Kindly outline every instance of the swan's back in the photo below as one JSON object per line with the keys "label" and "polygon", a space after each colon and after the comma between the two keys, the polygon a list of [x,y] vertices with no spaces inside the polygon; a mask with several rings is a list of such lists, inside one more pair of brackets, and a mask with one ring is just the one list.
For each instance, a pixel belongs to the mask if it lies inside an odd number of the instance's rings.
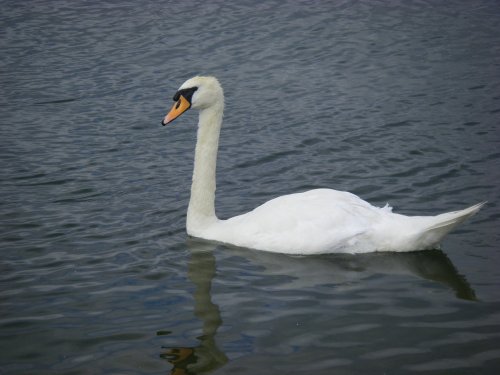
{"label": "swan's back", "polygon": [[466,210],[434,216],[420,216],[410,217],[393,213],[390,207],[378,208],[373,206],[351,193],[326,189],[317,189],[306,192],[282,196],[271,200],[249,212],[226,220],[221,220],[207,227],[204,233],[198,233],[198,237],[248,248],[291,254],[314,254],[339,252],[358,253],[377,251],[409,251],[436,248],[442,237],[458,224],[479,210],[480,204]]}
{"label": "swan's back", "polygon": [[220,221],[210,228],[204,236],[206,238],[249,248],[278,252],[296,254],[314,254],[328,252],[353,252],[353,246],[368,233],[375,223],[379,222],[390,212],[390,208],[376,208],[351,193],[325,189],[318,189],[310,191],[282,196],[269,201],[249,212],[229,219]]}

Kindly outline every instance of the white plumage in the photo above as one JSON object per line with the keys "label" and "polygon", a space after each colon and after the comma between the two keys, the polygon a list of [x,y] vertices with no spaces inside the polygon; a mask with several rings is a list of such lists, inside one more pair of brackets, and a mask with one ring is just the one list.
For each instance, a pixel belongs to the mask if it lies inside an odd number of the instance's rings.
{"label": "white plumage", "polygon": [[163,121],[164,125],[172,121],[191,107],[200,110],[191,195],[187,218],[187,232],[191,236],[253,249],[292,254],[313,254],[342,252],[357,253],[380,251],[411,251],[437,248],[443,237],[457,225],[477,212],[484,203],[481,203],[463,210],[434,216],[406,216],[394,213],[390,207],[378,208],[350,193],[328,189],[317,189],[301,193],[286,195],[271,200],[249,212],[226,220],[219,220],[215,214],[215,178],[217,150],[224,105],[223,91],[218,81],[213,77],[194,77],[184,83],[174,98],[176,102]]}

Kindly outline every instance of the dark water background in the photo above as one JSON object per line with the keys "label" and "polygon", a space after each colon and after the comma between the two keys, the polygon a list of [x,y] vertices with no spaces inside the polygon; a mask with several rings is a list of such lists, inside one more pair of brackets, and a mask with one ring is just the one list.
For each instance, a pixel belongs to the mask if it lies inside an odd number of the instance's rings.
{"label": "dark water background", "polygon": [[[263,1],[41,1],[0,1],[0,177],[0,374],[222,374],[497,374],[500,367],[500,251],[499,247],[500,115],[500,3],[496,1]],[[226,109],[219,156],[217,210],[220,218],[242,213],[277,195],[318,187],[348,190],[379,206],[389,202],[398,213],[431,214],[462,208],[487,199],[488,205],[444,241],[442,250],[401,254],[334,255],[302,258],[237,249],[188,239],[184,230],[192,166],[196,113],[186,114],[169,128],[159,125],[179,84],[195,74],[217,75],[226,91]]]}

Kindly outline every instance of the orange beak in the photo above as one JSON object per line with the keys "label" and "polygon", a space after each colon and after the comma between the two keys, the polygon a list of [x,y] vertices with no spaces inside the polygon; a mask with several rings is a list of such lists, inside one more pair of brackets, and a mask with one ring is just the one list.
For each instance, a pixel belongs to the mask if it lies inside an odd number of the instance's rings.
{"label": "orange beak", "polygon": [[191,104],[184,96],[180,95],[179,100],[175,103],[171,109],[165,117],[162,122],[162,125],[165,125],[171,122],[178,117],[183,113],[188,110],[191,106]]}

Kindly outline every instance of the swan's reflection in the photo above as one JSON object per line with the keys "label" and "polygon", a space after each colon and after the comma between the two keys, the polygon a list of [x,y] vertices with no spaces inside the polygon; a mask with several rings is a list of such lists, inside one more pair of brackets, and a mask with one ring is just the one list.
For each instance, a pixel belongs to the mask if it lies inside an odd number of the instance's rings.
{"label": "swan's reflection", "polygon": [[361,254],[330,254],[318,256],[306,256],[300,257],[234,248],[233,251],[249,260],[265,267],[264,273],[274,275],[286,275],[293,276],[293,280],[288,283],[287,288],[300,289],[330,283],[340,285],[370,277],[375,274],[398,275],[408,275],[444,284],[453,290],[457,298],[469,300],[476,300],[475,293],[465,278],[457,270],[451,261],[442,250],[430,250],[411,252],[380,252]]}
{"label": "swan's reflection", "polygon": [[189,240],[188,245],[191,251],[191,256],[188,267],[188,276],[191,282],[195,285],[196,289],[194,293],[194,313],[202,322],[202,336],[198,337],[200,344],[195,347],[183,347],[167,348],[161,357],[167,359],[173,366],[170,374],[175,375],[207,374],[215,370],[226,364],[228,360],[226,356],[217,346],[215,339],[216,332],[222,322],[218,306],[211,301],[211,296],[210,292],[212,279],[214,278],[216,269],[215,258],[212,251],[214,247],[212,244],[195,243],[191,246]]}
{"label": "swan's reflection", "polygon": [[[223,246],[224,250],[233,255],[241,256],[262,267],[262,272],[268,275],[285,275],[294,277],[285,286],[291,289],[299,289],[327,283],[343,283],[347,280],[360,280],[374,274],[403,275],[411,275],[443,284],[452,289],[459,299],[476,300],[475,293],[463,276],[459,274],[447,255],[439,250],[404,253],[375,253],[351,255],[347,254],[335,254],[320,256],[294,257],[292,256]],[[211,372],[226,364],[228,360],[226,356],[217,346],[215,339],[216,331],[222,323],[218,306],[212,302],[210,293],[212,280],[215,275],[216,266],[213,250],[219,245],[195,239],[188,239],[187,244],[192,254],[189,262],[188,277],[196,287],[194,294],[194,313],[203,323],[203,336],[199,337],[200,343],[197,347],[183,347],[169,348],[161,355],[174,366],[171,373],[177,375],[186,374],[203,374]]]}
{"label": "swan's reflection", "polygon": [[[437,282],[447,286],[453,290],[457,298],[469,300],[476,300],[475,293],[465,278],[457,270],[446,254],[440,250],[430,250],[410,252],[380,252],[361,254],[329,254],[317,256],[294,256],[251,250],[230,246],[222,246],[228,251],[224,253],[240,256],[263,268],[263,274],[291,276],[293,278],[287,285],[287,289],[298,289],[330,283],[342,284],[348,281],[361,280],[375,274],[398,275],[407,275]],[[219,245],[201,240],[190,238],[187,243],[192,252],[212,251]]]}

